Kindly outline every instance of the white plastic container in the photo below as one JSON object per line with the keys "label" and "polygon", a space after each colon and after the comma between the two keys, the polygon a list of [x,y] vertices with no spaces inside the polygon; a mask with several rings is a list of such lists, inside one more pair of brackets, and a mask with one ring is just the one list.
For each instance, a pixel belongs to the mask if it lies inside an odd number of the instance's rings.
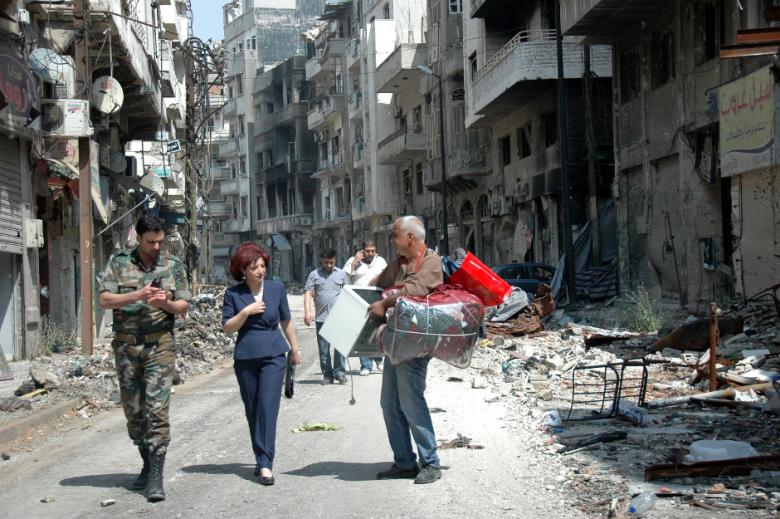
{"label": "white plastic container", "polygon": [[332,345],[340,353],[346,356],[367,356],[378,357],[382,355],[377,348],[375,335],[380,322],[368,316],[368,308],[372,303],[381,299],[381,289],[376,287],[363,287],[351,285],[344,286],[320,331],[320,335]]}

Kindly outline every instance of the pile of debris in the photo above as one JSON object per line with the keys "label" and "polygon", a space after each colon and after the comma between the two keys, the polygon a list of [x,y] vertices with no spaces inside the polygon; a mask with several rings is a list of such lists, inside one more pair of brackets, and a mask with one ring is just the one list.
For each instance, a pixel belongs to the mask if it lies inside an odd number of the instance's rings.
{"label": "pile of debris", "polygon": [[[109,340],[95,342],[92,356],[83,356],[77,349],[33,359],[30,363],[29,378],[18,385],[12,394],[0,394],[0,423],[7,422],[60,402],[76,399],[82,400],[77,409],[81,417],[88,417],[104,409],[120,406],[120,400],[113,351]],[[211,371],[214,365],[232,354],[235,339],[223,335],[221,328],[221,312],[224,289],[215,288],[192,298],[187,318],[176,322],[175,334],[177,343],[176,371],[174,375],[174,384],[178,384],[197,375]]]}
{"label": "pile of debris", "polygon": [[560,489],[576,498],[584,511],[595,513],[628,511],[633,493],[644,505],[667,509],[690,505],[728,513],[743,509],[773,517],[780,508],[780,444],[776,441],[780,423],[780,312],[771,297],[764,306],[755,301],[731,309],[718,319],[725,324],[719,330],[716,370],[717,391],[710,392],[708,352],[698,345],[710,345],[710,319],[687,321],[664,338],[625,331],[606,330],[560,318],[564,325],[556,330],[553,318],[545,318],[547,330],[533,329],[521,336],[518,327],[488,325],[490,337],[480,342],[472,361],[472,388],[492,387],[498,399],[511,400],[510,416],[528,430],[536,430],[533,441],[537,449],[558,459],[568,471]]}

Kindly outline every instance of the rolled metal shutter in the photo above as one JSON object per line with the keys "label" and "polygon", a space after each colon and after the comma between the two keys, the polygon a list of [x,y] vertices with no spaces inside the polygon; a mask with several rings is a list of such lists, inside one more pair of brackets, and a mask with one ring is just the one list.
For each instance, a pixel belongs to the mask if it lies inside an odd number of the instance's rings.
{"label": "rolled metal shutter", "polygon": [[19,144],[17,140],[8,138],[0,135],[0,251],[23,254],[22,229],[21,176]]}

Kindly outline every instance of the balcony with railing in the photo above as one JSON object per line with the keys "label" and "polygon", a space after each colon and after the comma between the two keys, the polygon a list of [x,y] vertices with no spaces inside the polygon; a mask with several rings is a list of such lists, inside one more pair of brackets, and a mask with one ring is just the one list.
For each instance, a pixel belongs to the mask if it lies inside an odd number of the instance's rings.
{"label": "balcony with railing", "polygon": [[305,67],[306,79],[310,81],[319,79],[325,76],[329,73],[333,72],[333,66],[326,58],[325,60],[323,49],[319,49],[314,56],[306,62]]}
{"label": "balcony with railing", "polygon": [[224,165],[222,166],[212,166],[210,170],[210,178],[217,181],[232,179],[232,171],[228,165]]}
{"label": "balcony with railing", "polygon": [[316,171],[310,176],[313,178],[319,178],[329,174],[342,172],[344,167],[344,162],[342,153],[338,152],[325,159],[318,160]]}
{"label": "balcony with railing", "polygon": [[307,115],[307,125],[310,130],[314,130],[327,123],[333,123],[340,117],[345,107],[344,94],[332,94],[320,98],[312,103],[312,108]]}
{"label": "balcony with railing", "polygon": [[358,89],[352,92],[349,98],[349,120],[358,120],[362,118],[362,93]]}
{"label": "balcony with railing", "polygon": [[[448,143],[448,157],[447,164],[448,188],[455,192],[475,188],[478,184],[478,178],[491,174],[491,133],[489,129],[471,129],[455,134]],[[435,166],[429,169],[425,178],[425,185],[431,191],[440,191],[441,179],[440,161],[436,160],[431,163]]]}
{"label": "balcony with railing", "polygon": [[375,78],[378,93],[397,93],[408,87],[416,87],[423,73],[418,69],[418,65],[425,65],[427,61],[427,44],[414,44],[404,43],[397,46],[393,52],[377,67]]}
{"label": "balcony with railing", "polygon": [[237,195],[241,193],[241,185],[239,179],[230,180],[221,182],[220,187],[220,195]]}
{"label": "balcony with railing", "polygon": [[653,17],[660,9],[657,3],[644,0],[561,0],[561,27],[564,34],[582,36],[595,36],[601,41],[615,41],[636,27],[643,21]]}
{"label": "balcony with railing", "polygon": [[222,232],[227,233],[235,233],[248,232],[250,229],[250,220],[247,216],[243,218],[232,219],[222,222]]}
{"label": "balcony with railing", "polygon": [[405,128],[399,128],[379,143],[377,151],[379,162],[384,165],[395,165],[418,159],[425,158],[427,151],[427,138],[421,127],[410,131]]}
{"label": "balcony with railing", "polygon": [[332,35],[323,46],[322,53],[324,59],[339,58],[345,55],[346,43],[345,39],[337,35]]}
{"label": "balcony with railing", "polygon": [[234,97],[227,100],[222,109],[223,117],[229,118],[237,114],[237,98]]}
{"label": "balcony with railing", "polygon": [[225,202],[215,202],[209,201],[207,208],[207,212],[208,216],[220,218],[230,216],[233,214],[233,206]]}
{"label": "balcony with railing", "polygon": [[239,144],[237,138],[231,138],[219,144],[218,155],[223,158],[237,156],[239,151]]}
{"label": "balcony with railing", "polygon": [[356,36],[347,42],[345,50],[347,65],[348,69],[352,69],[360,64],[361,41]]}
{"label": "balcony with railing", "polygon": [[262,235],[275,233],[290,232],[300,229],[309,228],[313,225],[313,214],[309,213],[299,213],[290,215],[260,220],[256,222],[257,232]]}
{"label": "balcony with railing", "polygon": [[262,114],[255,123],[255,135],[265,133],[283,125],[292,124],[296,118],[302,117],[306,117],[308,112],[308,103],[293,103],[285,106],[279,110],[268,114]]}
{"label": "balcony with railing", "polygon": [[[479,114],[504,111],[506,107],[521,104],[536,96],[543,87],[539,85],[538,89],[528,88],[513,88],[532,81],[557,79],[557,60],[555,30],[520,31],[491,57],[487,61],[474,75],[471,102],[472,113]],[[563,57],[565,64],[565,77],[574,79],[583,77],[583,56],[581,44],[565,41],[563,45]],[[611,77],[611,51],[608,46],[598,45],[591,47],[591,68],[598,77]],[[494,104],[489,111],[490,104]]]}

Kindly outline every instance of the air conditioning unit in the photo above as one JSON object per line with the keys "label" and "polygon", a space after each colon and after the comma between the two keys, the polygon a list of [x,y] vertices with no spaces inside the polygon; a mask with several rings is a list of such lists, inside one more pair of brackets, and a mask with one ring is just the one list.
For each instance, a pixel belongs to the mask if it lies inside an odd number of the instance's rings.
{"label": "air conditioning unit", "polygon": [[43,136],[72,137],[84,137],[92,135],[94,131],[90,124],[89,105],[88,100],[74,99],[46,99],[41,101],[40,129]]}

